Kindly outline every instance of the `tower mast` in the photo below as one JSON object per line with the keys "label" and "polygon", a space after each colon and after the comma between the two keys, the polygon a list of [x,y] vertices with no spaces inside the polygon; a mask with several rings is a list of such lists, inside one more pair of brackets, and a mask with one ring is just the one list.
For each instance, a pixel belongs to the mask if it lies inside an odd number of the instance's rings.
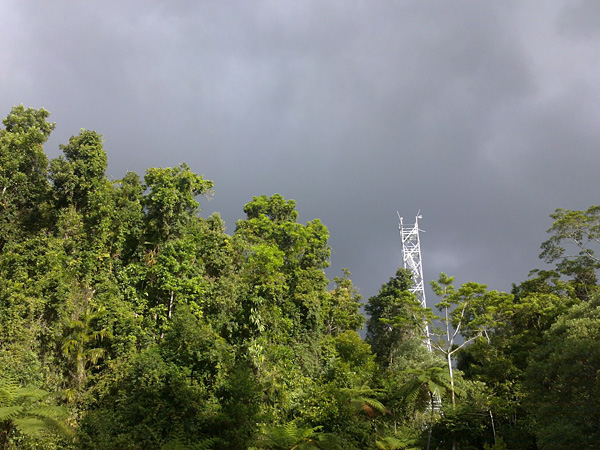
{"label": "tower mast", "polygon": [[[403,259],[403,265],[405,269],[410,269],[413,277],[413,284],[409,291],[415,295],[423,308],[427,308],[426,301],[420,245],[420,239],[419,234],[420,230],[418,224],[418,220],[423,217],[418,211],[414,224],[403,224],[403,218],[397,213],[400,221],[399,228],[402,241]],[[431,347],[428,324],[425,324],[425,331],[427,347],[431,352]]]}

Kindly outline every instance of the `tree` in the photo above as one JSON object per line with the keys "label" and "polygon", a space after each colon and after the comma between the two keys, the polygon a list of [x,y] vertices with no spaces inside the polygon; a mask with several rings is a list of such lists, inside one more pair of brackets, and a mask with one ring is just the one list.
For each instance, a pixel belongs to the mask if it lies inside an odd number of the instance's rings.
{"label": "tree", "polygon": [[50,186],[47,179],[48,160],[43,150],[43,145],[56,125],[47,121],[49,112],[42,108],[38,110],[21,105],[13,108],[10,113],[3,121],[5,129],[0,130],[0,251],[5,244],[25,231],[38,229],[43,222],[43,212],[48,191]]}
{"label": "tree", "polygon": [[[512,299],[509,294],[495,291],[488,291],[485,285],[472,282],[465,283],[457,291],[452,284],[454,279],[441,272],[438,282],[432,280],[431,285],[435,293],[441,300],[436,306],[442,313],[441,321],[443,328],[431,334],[437,335],[437,339],[431,339],[431,346],[445,356],[450,379],[452,405],[456,402],[454,392],[453,355],[466,346],[477,339],[483,337],[489,341],[489,333],[497,324],[497,318],[496,313],[500,305]],[[456,344],[459,333],[463,339],[462,343]]]}
{"label": "tree", "polygon": [[218,414],[218,404],[206,391],[202,384],[194,382],[189,373],[189,369],[164,360],[158,347],[154,346],[132,357],[115,362],[93,391],[94,397],[93,407],[88,409],[80,424],[82,448],[95,450],[138,449],[159,448],[163,445],[184,435],[187,443],[198,442],[212,435],[218,429],[214,419]]}
{"label": "tree", "polygon": [[79,135],[70,137],[68,145],[60,145],[64,155],[51,161],[50,166],[50,172],[53,183],[53,191],[58,207],[73,205],[79,210],[85,210],[88,206],[89,197],[105,180],[105,173],[107,166],[107,157],[102,145],[102,137],[94,131],[82,130]]}
{"label": "tree", "polygon": [[528,393],[526,404],[528,409],[534,418],[535,433],[539,447],[550,450],[568,448],[595,448],[600,437],[599,423],[600,419],[600,351],[597,344],[600,337],[600,302],[597,297],[588,302],[572,306],[565,314],[561,315],[545,334],[544,342],[531,353],[531,362],[526,370],[525,383]]}
{"label": "tree", "polygon": [[331,296],[330,302],[324,306],[325,325],[327,334],[337,335],[348,330],[355,331],[363,327],[364,320],[364,316],[360,313],[361,297],[350,279],[351,274],[348,269],[342,269],[343,273],[343,277],[334,277],[333,281],[335,285],[334,289],[330,292]]}
{"label": "tree", "polygon": [[104,356],[106,352],[105,348],[99,346],[102,340],[110,338],[111,333],[104,329],[98,329],[97,321],[102,317],[103,311],[93,311],[89,303],[78,315],[65,323],[65,327],[63,332],[62,351],[64,357],[66,358],[69,370],[69,377],[76,392],[81,389],[87,377],[89,367],[97,365],[100,359]]}
{"label": "tree", "polygon": [[425,369],[408,369],[403,373],[408,377],[401,389],[401,395],[408,406],[417,409],[423,409],[423,400],[425,400],[429,414],[429,421],[427,443],[427,450],[430,448],[433,428],[436,415],[440,413],[440,400],[445,397],[448,391],[454,393],[453,381],[450,377],[449,373],[442,367],[434,367],[436,366]]}
{"label": "tree", "polygon": [[[367,340],[371,345],[378,358],[379,362],[385,367],[392,367],[403,354],[412,353],[418,359],[423,359],[421,353],[426,352],[426,347],[422,344],[425,326],[432,316],[431,310],[423,308],[414,295],[409,290],[412,283],[410,272],[399,267],[395,276],[382,286],[378,294],[369,299],[365,309],[369,317],[367,321]],[[407,348],[405,344],[412,349]]]}
{"label": "tree", "polygon": [[177,167],[171,168],[152,168],[148,169],[144,178],[145,187],[148,191],[144,198],[144,205],[147,209],[147,232],[148,240],[156,245],[167,240],[172,237],[177,237],[199,210],[199,204],[195,199],[198,195],[210,193],[213,186],[213,182],[193,173],[187,165],[183,163]]}
{"label": "tree", "polygon": [[554,221],[553,226],[546,231],[553,235],[542,244],[542,252],[539,257],[550,263],[558,261],[557,267],[560,273],[570,277],[578,293],[578,297],[583,299],[589,297],[591,288],[597,285],[597,276],[596,271],[600,266],[600,258],[596,254],[600,240],[600,206],[592,206],[584,211],[575,211],[558,209],[550,216]]}
{"label": "tree", "polygon": [[296,222],[297,214],[294,200],[286,201],[281,195],[276,194],[271,197],[264,196],[256,197],[244,207],[248,219],[237,221],[234,237],[243,247],[242,251],[245,256],[245,262],[241,274],[252,288],[243,301],[255,303],[245,310],[260,307],[282,318],[276,322],[287,325],[288,331],[284,333],[291,339],[298,338],[305,339],[309,336],[316,336],[323,332],[325,318],[322,314],[322,309],[331,299],[327,292],[327,281],[323,269],[329,265],[330,249],[328,245],[328,229],[317,219],[309,222],[305,225]]}
{"label": "tree", "polygon": [[[545,259],[549,262],[553,262],[557,260],[561,262],[575,258],[584,257],[592,261],[597,264],[600,263],[600,258],[595,254],[593,246],[600,244],[600,206],[591,206],[585,211],[575,211],[559,209],[549,216],[554,220],[552,227],[546,231],[553,236],[542,244],[543,253],[539,256]],[[579,252],[577,255],[572,253],[564,246],[569,244],[574,245]]]}

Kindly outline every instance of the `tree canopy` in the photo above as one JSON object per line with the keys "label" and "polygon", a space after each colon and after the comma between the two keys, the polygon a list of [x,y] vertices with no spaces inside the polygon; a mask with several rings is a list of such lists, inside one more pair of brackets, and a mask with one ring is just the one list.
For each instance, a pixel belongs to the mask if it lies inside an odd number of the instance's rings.
{"label": "tree canopy", "polygon": [[[514,285],[511,293],[495,292],[474,281],[455,287],[452,277],[442,273],[432,285],[440,303],[424,310],[411,292],[412,273],[401,268],[364,304],[347,268],[329,280],[325,272],[330,261],[329,231],[319,218],[300,224],[296,202],[278,194],[254,196],[242,209],[245,214],[229,235],[219,214],[200,216],[201,196],[210,196],[215,186],[184,163],[171,167],[149,168],[143,176],[130,172],[115,180],[107,178],[108,159],[101,134],[85,129],[61,146],[62,155],[49,161],[43,148],[54,128],[47,111],[16,106],[4,120],[0,135],[0,442],[3,449],[440,449],[517,449],[595,448],[598,441],[600,355],[596,349],[600,331],[597,252],[600,206],[583,211],[557,210],[540,258],[556,266],[532,271],[530,278]],[[358,333],[366,322],[366,340]]]}

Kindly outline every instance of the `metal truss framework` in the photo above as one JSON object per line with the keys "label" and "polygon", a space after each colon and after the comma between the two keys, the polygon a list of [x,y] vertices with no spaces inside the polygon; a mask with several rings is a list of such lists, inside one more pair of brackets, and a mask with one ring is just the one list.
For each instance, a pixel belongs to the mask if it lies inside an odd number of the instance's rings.
{"label": "metal truss framework", "polygon": [[[402,241],[403,259],[403,265],[405,269],[409,269],[412,273],[413,281],[413,286],[408,290],[414,294],[423,308],[427,308],[426,301],[420,245],[419,229],[418,220],[423,217],[418,212],[414,224],[404,224],[403,218],[397,213],[400,221],[399,226]],[[431,350],[428,325],[425,325],[426,340],[429,350]]]}

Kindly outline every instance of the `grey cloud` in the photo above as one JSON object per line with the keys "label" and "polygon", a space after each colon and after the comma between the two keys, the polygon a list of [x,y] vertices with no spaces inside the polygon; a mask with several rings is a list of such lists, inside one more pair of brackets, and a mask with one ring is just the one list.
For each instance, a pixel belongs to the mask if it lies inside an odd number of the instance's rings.
{"label": "grey cloud", "polygon": [[570,36],[584,38],[591,38],[596,37],[600,31],[600,4],[593,0],[578,0],[566,3],[561,12],[560,18],[558,22],[559,29],[566,34]]}
{"label": "grey cloud", "polygon": [[0,50],[11,69],[0,67],[0,104],[6,113],[16,103],[48,108],[58,125],[47,150],[52,155],[80,128],[96,129],[105,136],[111,176],[120,177],[129,169],[142,173],[149,166],[172,166],[182,161],[215,182],[215,198],[202,201],[203,215],[220,210],[231,233],[245,203],[255,195],[278,193],[296,199],[302,222],[318,217],[330,228],[333,251],[331,277],[347,266],[364,296],[373,295],[402,262],[396,210],[409,219],[421,208],[426,279],[435,278],[440,270],[457,275],[457,280],[487,282],[492,288],[507,289],[539,264],[536,256],[549,224],[548,214],[556,207],[584,208],[596,202],[598,92],[595,62],[587,56],[595,52],[592,3],[456,1],[436,4],[410,1],[314,2],[278,1],[238,2],[171,2],[145,1],[86,3],[71,1],[57,3],[5,2],[0,8]]}

